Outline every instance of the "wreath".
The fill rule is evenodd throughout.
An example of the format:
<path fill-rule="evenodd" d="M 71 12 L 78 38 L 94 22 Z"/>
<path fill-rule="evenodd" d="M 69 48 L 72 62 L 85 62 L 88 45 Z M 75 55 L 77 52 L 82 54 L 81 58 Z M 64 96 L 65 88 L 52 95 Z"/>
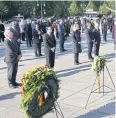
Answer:
<path fill-rule="evenodd" d="M 58 97 L 59 83 L 59 82 L 56 76 L 54 71 L 47 68 L 49 67 L 45 65 L 45 66 L 40 67 L 38 68 L 34 68 L 26 73 L 24 75 L 22 79 L 22 98 L 21 107 L 25 112 L 28 118 L 36 118 L 40 117 L 53 110 L 53 106 L 55 105 L 55 101 L 56 101 Z"/>
<path fill-rule="evenodd" d="M 104 56 L 96 56 L 94 59 L 94 64 L 93 62 L 92 69 L 96 72 L 97 76 L 98 82 L 99 94 L 100 92 L 100 74 L 102 70 L 103 70 L 106 63 L 106 57 Z"/>
<path fill-rule="evenodd" d="M 100 73 L 103 69 L 105 65 L 106 61 L 106 57 L 104 56 L 96 56 L 94 59 L 94 64 L 93 62 L 92 68 L 96 73 Z"/>

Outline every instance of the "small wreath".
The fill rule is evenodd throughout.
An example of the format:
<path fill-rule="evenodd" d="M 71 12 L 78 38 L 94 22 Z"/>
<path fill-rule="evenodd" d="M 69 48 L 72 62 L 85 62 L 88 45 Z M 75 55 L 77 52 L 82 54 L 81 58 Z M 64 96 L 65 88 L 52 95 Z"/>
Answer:
<path fill-rule="evenodd" d="M 104 56 L 96 56 L 94 59 L 94 64 L 93 62 L 92 69 L 97 73 L 99 73 L 103 70 L 106 63 L 106 57 Z"/>
<path fill-rule="evenodd" d="M 22 78 L 22 100 L 21 107 L 25 112 L 28 118 L 37 118 L 42 116 L 51 111 L 52 111 L 54 104 L 55 106 L 55 101 L 56 101 L 58 97 L 59 83 L 59 82 L 56 76 L 54 71 L 52 70 L 48 70 L 47 66 L 42 66 L 44 67 L 36 68 L 35 68 L 29 71 L 25 74 L 24 73 L 24 78 Z"/>

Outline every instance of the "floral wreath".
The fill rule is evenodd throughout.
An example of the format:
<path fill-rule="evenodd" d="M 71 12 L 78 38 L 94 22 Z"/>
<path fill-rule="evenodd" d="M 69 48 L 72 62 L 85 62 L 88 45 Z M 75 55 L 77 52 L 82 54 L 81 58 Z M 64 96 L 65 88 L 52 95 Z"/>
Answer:
<path fill-rule="evenodd" d="M 28 118 L 37 118 L 42 116 L 51 111 L 52 111 L 54 104 L 58 97 L 59 83 L 59 82 L 56 76 L 54 71 L 49 69 L 47 65 L 37 68 L 34 68 L 26 73 L 24 75 L 22 79 L 22 98 L 21 107 L 25 112 Z"/>
<path fill-rule="evenodd" d="M 92 68 L 96 73 L 98 81 L 98 82 L 99 94 L 100 92 L 100 76 L 101 70 L 102 72 L 106 63 L 106 57 L 104 56 L 96 56 L 94 59 L 94 64 L 93 62 Z"/>

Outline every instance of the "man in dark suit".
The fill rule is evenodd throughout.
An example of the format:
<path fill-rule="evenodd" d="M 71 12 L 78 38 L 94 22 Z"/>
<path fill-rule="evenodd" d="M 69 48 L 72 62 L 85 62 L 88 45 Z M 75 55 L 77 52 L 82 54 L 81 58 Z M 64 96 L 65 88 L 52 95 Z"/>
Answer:
<path fill-rule="evenodd" d="M 94 54 L 95 56 L 99 56 L 99 50 L 100 46 L 101 38 L 100 32 L 99 25 L 98 23 L 95 23 L 95 29 L 93 30 L 94 40 L 95 40 L 94 45 Z"/>
<path fill-rule="evenodd" d="M 31 24 L 29 20 L 27 20 L 27 23 L 25 27 L 25 33 L 26 39 L 27 47 L 32 47 L 32 29 Z"/>
<path fill-rule="evenodd" d="M 102 23 L 102 28 L 103 40 L 106 41 L 107 41 L 107 29 L 108 25 L 107 27 L 107 22 L 105 18 Z"/>
<path fill-rule="evenodd" d="M 60 20 L 59 24 L 58 25 L 58 34 L 60 42 L 60 52 L 62 52 L 66 51 L 64 48 L 64 44 L 65 36 L 64 38 L 65 32 L 65 28 L 64 27 L 63 20 Z"/>
<path fill-rule="evenodd" d="M 81 47 L 81 36 L 79 35 L 81 35 L 79 30 L 80 28 L 78 24 L 74 24 L 73 29 L 72 35 L 73 45 L 74 61 L 74 64 L 77 65 L 79 64 L 79 53 L 81 53 L 82 52 Z"/>
<path fill-rule="evenodd" d="M 16 82 L 16 78 L 18 67 L 18 61 L 20 60 L 21 56 L 21 52 L 19 44 L 15 38 L 13 32 L 12 28 L 9 29 L 5 31 L 5 36 L 6 38 L 4 43 L 5 51 L 5 61 L 7 65 L 8 71 L 7 70 L 8 79 L 8 83 L 10 88 L 17 88 L 20 84 Z"/>
<path fill-rule="evenodd" d="M 33 40 L 35 48 L 35 55 L 36 57 L 41 56 L 42 56 L 41 52 L 41 48 L 42 38 L 42 33 L 40 29 L 38 24 L 37 23 L 33 31 Z"/>
<path fill-rule="evenodd" d="M 43 39 L 45 48 L 46 60 L 46 64 L 47 64 L 49 68 L 54 68 L 55 59 L 55 55 L 56 43 L 55 37 L 53 33 L 52 32 L 52 28 L 51 27 L 47 27 L 47 33 L 45 34 L 44 35 Z"/>
<path fill-rule="evenodd" d="M 89 60 L 93 60 L 92 53 L 93 45 L 94 41 L 93 30 L 91 24 L 92 23 L 87 23 L 87 29 L 85 26 L 85 32 L 87 40 L 88 46 L 88 58 Z"/>

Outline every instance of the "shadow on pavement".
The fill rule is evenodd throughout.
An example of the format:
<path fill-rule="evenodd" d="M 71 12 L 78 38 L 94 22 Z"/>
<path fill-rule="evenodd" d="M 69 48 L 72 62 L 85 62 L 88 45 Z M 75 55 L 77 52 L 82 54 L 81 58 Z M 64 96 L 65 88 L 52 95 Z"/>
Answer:
<path fill-rule="evenodd" d="M 0 96 L 0 101 L 7 100 L 8 99 L 12 99 L 17 95 L 22 93 L 20 92 L 12 92 L 14 93 L 10 93 L 5 95 Z"/>
<path fill-rule="evenodd" d="M 0 70 L 8 69 L 6 68 L 8 67 L 4 67 L 0 68 Z M 25 66 L 23 65 L 18 65 L 21 66 Z"/>
<path fill-rule="evenodd" d="M 100 117 L 98 118 L 108 117 L 110 115 L 114 115 L 115 113 L 115 102 L 110 102 L 112 103 L 109 103 L 103 106 L 98 108 L 98 109 L 93 110 L 83 115 L 81 115 L 75 118 L 93 118 L 95 116 L 95 117 L 94 118 L 96 118 Z M 100 113 L 101 111 L 102 115 L 100 116 L 96 116 L 95 115 L 95 113 L 97 115 L 98 111 Z"/>
<path fill-rule="evenodd" d="M 115 58 L 115 53 L 112 53 L 104 55 L 108 58 L 107 59 Z"/>
<path fill-rule="evenodd" d="M 84 65 L 79 67 L 68 69 L 63 70 L 59 71 L 56 71 L 57 76 L 58 78 L 63 77 L 69 76 L 79 73 L 81 71 L 85 71 L 91 69 L 91 64 L 87 65 Z M 60 73 L 61 72 L 61 74 L 57 74 Z M 62 72 L 63 72 L 63 73 L 62 74 Z"/>

